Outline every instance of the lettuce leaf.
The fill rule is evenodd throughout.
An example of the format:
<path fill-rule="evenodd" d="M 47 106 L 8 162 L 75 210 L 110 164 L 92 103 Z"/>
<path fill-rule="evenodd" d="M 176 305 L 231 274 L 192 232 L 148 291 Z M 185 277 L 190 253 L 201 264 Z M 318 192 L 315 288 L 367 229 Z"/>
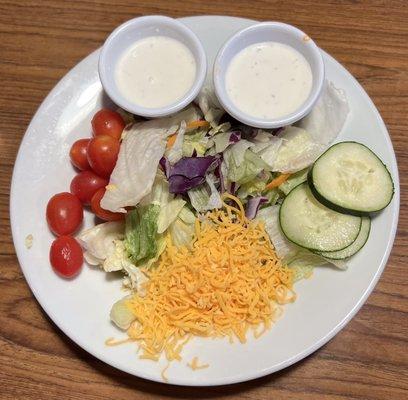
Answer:
<path fill-rule="evenodd" d="M 140 205 L 145 206 L 152 204 L 158 205 L 161 207 L 165 206 L 168 202 L 174 198 L 174 195 L 169 193 L 169 184 L 164 174 L 161 170 L 158 170 L 151 190 L 149 194 L 144 197 L 140 202 Z"/>
<path fill-rule="evenodd" d="M 127 213 L 126 218 L 125 241 L 125 247 L 129 257 L 133 264 L 138 265 L 142 264 L 155 257 L 158 253 L 157 234 L 158 226 L 157 222 L 160 211 L 160 206 L 153 204 L 146 206 L 141 206 Z"/>
<path fill-rule="evenodd" d="M 278 171 L 284 173 L 292 173 L 303 169 L 311 165 L 322 153 L 325 150 L 326 146 L 315 142 L 310 134 L 306 130 L 292 126 L 288 126 L 279 136 L 282 140 L 282 142 L 277 153 L 277 156 L 273 164 L 273 171 Z"/>
<path fill-rule="evenodd" d="M 218 125 L 221 118 L 225 113 L 217 98 L 213 89 L 209 86 L 205 86 L 200 92 L 197 99 L 199 106 L 201 110 L 204 115 L 205 120 L 209 122 L 212 128 L 216 127 Z"/>
<path fill-rule="evenodd" d="M 178 113 L 171 117 L 157 119 L 135 124 L 128 130 L 121 144 L 117 162 L 110 178 L 109 187 L 101 201 L 101 206 L 105 209 L 114 212 L 126 212 L 125 207 L 137 205 L 141 199 L 150 193 L 156 174 L 159 162 L 164 153 L 166 145 L 166 138 L 177 130 L 183 120 L 187 123 L 200 117 L 200 114 L 194 106 L 191 106 L 186 109 Z"/>
<path fill-rule="evenodd" d="M 213 136 L 219 133 L 223 133 L 229 131 L 231 127 L 231 125 L 229 122 L 225 122 L 221 124 L 211 128 L 208 132 L 209 137 L 210 136 Z"/>
<path fill-rule="evenodd" d="M 219 133 L 213 137 L 213 141 L 215 146 L 215 152 L 217 153 L 221 153 L 226 150 L 227 147 L 231 144 L 236 143 L 241 139 L 241 135 L 239 131 L 232 131 L 228 132 L 223 132 Z"/>
<path fill-rule="evenodd" d="M 185 133 L 184 138 L 182 149 L 183 157 L 192 157 L 194 152 L 196 152 L 198 156 L 203 156 L 208 148 L 209 137 L 205 135 L 207 134 L 206 130 L 198 130 L 193 133 Z"/>
<path fill-rule="evenodd" d="M 206 183 L 190 190 L 187 193 L 191 203 L 194 209 L 198 212 L 202 212 L 222 207 L 222 202 L 221 197 L 215 185 L 215 176 L 212 174 L 208 174 L 206 177 Z"/>
<path fill-rule="evenodd" d="M 157 232 L 160 234 L 166 231 L 170 225 L 177 217 L 179 213 L 183 208 L 186 203 L 183 199 L 179 198 L 174 198 L 176 199 L 171 200 L 165 205 L 161 207 L 158 217 L 157 224 Z"/>
<path fill-rule="evenodd" d="M 295 187 L 304 182 L 307 181 L 307 177 L 309 170 L 310 169 L 306 168 L 297 172 L 292 175 L 283 183 L 279 186 L 279 189 L 286 195 Z"/>
<path fill-rule="evenodd" d="M 275 248 L 277 254 L 280 258 L 285 259 L 293 255 L 298 251 L 297 246 L 290 242 L 286 238 L 281 231 L 279 221 L 279 213 L 280 205 L 275 205 L 273 206 L 267 207 L 260 210 L 257 215 L 256 220 L 264 221 L 265 225 L 265 229 L 270 237 L 271 242 Z"/>
<path fill-rule="evenodd" d="M 118 265 L 112 266 L 108 263 L 105 264 L 105 260 L 112 256 L 117 250 L 117 242 L 123 240 L 125 232 L 125 224 L 121 221 L 112 221 L 99 224 L 79 234 L 77 238 L 84 249 L 84 257 L 87 262 L 92 265 L 99 265 L 103 267 L 105 271 L 113 271 L 122 269 Z"/>
<path fill-rule="evenodd" d="M 300 127 L 308 131 L 311 135 L 313 140 L 316 142 L 327 146 L 336 138 L 342 129 L 349 113 L 349 108 L 347 98 L 344 91 L 335 87 L 333 83 L 326 80 L 324 88 L 320 97 L 316 104 L 310 113 L 297 124 Z"/>
<path fill-rule="evenodd" d="M 190 247 L 195 233 L 195 217 L 193 213 L 187 208 L 189 207 L 184 206 L 177 218 L 169 227 L 169 231 L 172 242 L 175 246 L 179 247 L 183 246 Z"/>
<path fill-rule="evenodd" d="M 245 202 L 248 196 L 254 197 L 261 196 L 265 196 L 269 198 L 269 196 L 267 196 L 267 192 L 264 191 L 266 186 L 272 175 L 270 172 L 264 172 L 259 173 L 255 178 L 248 182 L 241 184 L 237 192 L 237 196 L 243 201 Z"/>
<path fill-rule="evenodd" d="M 116 326 L 123 330 L 127 330 L 131 324 L 136 318 L 135 314 L 133 313 L 127 305 L 127 300 L 132 296 L 126 296 L 125 298 L 121 299 L 114 303 L 111 309 L 110 313 L 110 317 L 111 321 L 115 323 Z"/>
<path fill-rule="evenodd" d="M 186 125 L 185 121 L 182 121 L 178 130 L 177 133 L 176 139 L 172 147 L 168 150 L 166 154 L 168 161 L 172 164 L 173 164 L 180 160 L 183 156 L 183 148 L 184 136 L 186 129 Z"/>
<path fill-rule="evenodd" d="M 243 140 L 231 146 L 223 153 L 226 166 L 226 170 L 229 181 L 243 184 L 251 181 L 262 171 L 269 168 L 267 164 L 257 155 L 248 149 L 246 151 L 243 145 L 238 146 Z"/>

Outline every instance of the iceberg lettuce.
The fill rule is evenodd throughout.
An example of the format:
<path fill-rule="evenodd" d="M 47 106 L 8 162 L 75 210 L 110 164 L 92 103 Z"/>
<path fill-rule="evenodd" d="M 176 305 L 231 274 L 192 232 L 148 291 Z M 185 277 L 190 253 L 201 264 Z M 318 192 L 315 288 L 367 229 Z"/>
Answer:
<path fill-rule="evenodd" d="M 125 232 L 125 225 L 123 221 L 112 221 L 99 224 L 79 234 L 77 238 L 84 249 L 84 257 L 87 262 L 92 265 L 101 265 L 106 271 L 119 270 L 122 268 L 112 266 L 108 263 L 104 263 L 107 258 L 113 256 L 117 251 L 117 242 L 123 240 Z"/>
<path fill-rule="evenodd" d="M 201 110 L 204 115 L 205 120 L 208 121 L 213 128 L 218 125 L 221 118 L 225 113 L 216 96 L 214 91 L 211 87 L 207 86 L 200 91 L 197 99 L 199 106 Z"/>
<path fill-rule="evenodd" d="M 273 164 L 273 171 L 278 171 L 284 173 L 291 173 L 296 172 L 309 166 L 322 154 L 326 147 L 325 145 L 315 142 L 310 134 L 306 130 L 292 126 L 288 126 L 279 136 L 282 140 L 282 142 L 277 153 L 277 156 Z"/>
<path fill-rule="evenodd" d="M 307 177 L 309 170 L 310 169 L 306 168 L 297 172 L 292 175 L 283 183 L 279 186 L 279 189 L 286 195 L 295 187 L 300 184 L 306 181 L 307 181 Z"/>
<path fill-rule="evenodd" d="M 222 207 L 222 202 L 221 197 L 215 185 L 215 176 L 212 174 L 208 174 L 206 177 L 206 183 L 192 189 L 187 192 L 189 198 L 192 206 L 197 212 L 201 212 L 208 211 L 213 209 Z"/>
<path fill-rule="evenodd" d="M 172 147 L 168 150 L 166 155 L 168 160 L 171 164 L 173 164 L 180 160 L 183 156 L 183 149 L 184 137 L 186 129 L 186 125 L 185 121 L 182 121 L 178 130 L 177 134 L 176 139 Z"/>
<path fill-rule="evenodd" d="M 125 241 L 125 247 L 128 254 L 129 258 L 133 264 L 138 265 L 142 264 L 153 258 L 157 255 L 158 249 L 157 241 L 158 239 L 158 226 L 157 222 L 160 211 L 160 206 L 153 204 L 146 206 L 140 206 L 133 210 L 128 212 L 126 216 Z"/>
<path fill-rule="evenodd" d="M 185 206 L 180 212 L 176 220 L 169 226 L 169 231 L 171 238 L 173 244 L 178 247 L 184 246 L 188 247 L 191 246 L 192 242 L 195 232 L 195 217 L 193 213 L 188 209 L 189 208 Z"/>
<path fill-rule="evenodd" d="M 347 98 L 345 92 L 341 89 L 336 88 L 332 82 L 325 81 L 324 88 L 320 97 L 316 104 L 310 113 L 297 124 L 300 127 L 308 131 L 311 135 L 313 140 L 316 142 L 327 146 L 336 138 L 342 129 L 349 113 L 349 108 Z"/>
<path fill-rule="evenodd" d="M 249 149 L 245 149 L 246 144 L 240 145 L 243 140 L 229 147 L 223 154 L 226 167 L 227 177 L 230 182 L 235 182 L 241 184 L 247 183 L 253 180 L 261 171 L 269 169 L 269 166 L 256 154 Z"/>
<path fill-rule="evenodd" d="M 135 124 L 128 130 L 121 144 L 117 162 L 110 178 L 109 187 L 101 201 L 102 208 L 114 212 L 126 212 L 125 207 L 137 205 L 141 199 L 150 193 L 156 174 L 159 162 L 163 155 L 166 147 L 166 140 L 168 136 L 176 132 L 182 121 L 189 122 L 200 118 L 200 114 L 197 110 L 195 106 L 191 106 L 186 109 L 170 117 L 151 120 Z"/>

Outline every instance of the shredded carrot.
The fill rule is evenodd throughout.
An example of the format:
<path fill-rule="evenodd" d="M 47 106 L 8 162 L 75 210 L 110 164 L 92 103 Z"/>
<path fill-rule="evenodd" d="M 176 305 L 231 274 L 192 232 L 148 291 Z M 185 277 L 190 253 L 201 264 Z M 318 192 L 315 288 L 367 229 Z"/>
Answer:
<path fill-rule="evenodd" d="M 172 148 L 177 138 L 177 132 L 168 137 L 166 147 L 168 149 Z"/>
<path fill-rule="evenodd" d="M 265 190 L 270 190 L 274 188 L 279 186 L 287 180 L 291 175 L 290 173 L 285 173 L 287 174 L 282 173 L 284 174 L 281 174 L 266 185 Z"/>
<path fill-rule="evenodd" d="M 238 338 L 239 342 L 245 343 L 248 330 L 258 327 L 268 329 L 279 315 L 281 305 L 295 300 L 295 295 L 292 290 L 293 273 L 277 256 L 262 222 L 247 220 L 240 199 L 226 193 L 223 198 L 235 202 L 237 206 L 224 203 L 224 209 L 217 209 L 207 213 L 203 218 L 197 219 L 195 224 L 196 236 L 191 247 L 176 247 L 172 244 L 171 237 L 167 236 L 167 246 L 160 258 L 156 267 L 147 272 L 150 278 L 146 285 L 146 294 L 141 298 L 136 292 L 127 302 L 129 308 L 134 314 L 136 319 L 127 332 L 129 337 L 137 341 L 143 351 L 140 357 L 157 360 L 163 352 L 168 361 L 181 360 L 180 352 L 191 336 Z"/>
<path fill-rule="evenodd" d="M 209 123 L 207 121 L 203 120 L 196 120 L 190 122 L 186 124 L 186 128 L 187 130 L 194 129 L 201 127 L 209 127 Z M 166 148 L 168 149 L 172 148 L 176 140 L 177 136 L 177 132 L 175 132 L 175 133 L 169 136 L 167 140 Z"/>
<path fill-rule="evenodd" d="M 209 127 L 209 122 L 205 120 L 195 120 L 197 121 L 192 121 L 188 123 L 187 122 L 186 129 L 195 129 L 201 127 Z"/>

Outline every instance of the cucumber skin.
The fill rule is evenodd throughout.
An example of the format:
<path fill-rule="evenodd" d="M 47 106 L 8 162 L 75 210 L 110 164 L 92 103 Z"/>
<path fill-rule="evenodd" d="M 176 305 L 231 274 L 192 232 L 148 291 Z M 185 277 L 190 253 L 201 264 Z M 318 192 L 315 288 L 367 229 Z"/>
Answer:
<path fill-rule="evenodd" d="M 282 207 L 279 208 L 279 212 L 278 219 L 280 228 L 285 238 L 290 242 L 301 248 L 308 250 L 315 254 L 320 255 L 318 250 L 308 247 L 302 245 L 296 242 L 287 236 L 282 228 L 281 219 L 282 218 L 281 211 Z M 297 188 L 298 187 L 306 183 L 307 182 L 303 182 L 295 186 L 291 191 L 291 192 Z M 341 249 L 335 250 L 333 251 L 339 251 L 343 250 L 352 244 L 351 242 L 351 244 Z M 360 224 L 360 228 L 361 230 L 362 221 L 361 219 Z M 359 217 L 361 216 L 359 215 L 355 215 Z M 358 233 L 357 235 L 356 239 L 358 237 Z M 310 175 L 310 170 L 309 173 Z M 335 211 L 337 210 L 332 210 Z M 350 213 L 345 213 L 348 214 Z"/>
<path fill-rule="evenodd" d="M 327 207 L 335 211 L 345 214 L 356 216 L 369 216 L 373 213 L 379 212 L 387 207 L 391 202 L 394 196 L 395 192 L 395 187 L 394 182 L 390 173 L 387 167 L 377 155 L 373 151 L 363 144 L 358 142 L 352 141 L 344 141 L 335 144 L 329 147 L 314 163 L 308 174 L 307 181 L 312 193 L 318 201 Z M 389 202 L 383 207 L 379 209 L 375 210 L 366 211 L 349 209 L 335 204 L 328 200 L 320 194 L 314 185 L 313 180 L 313 170 L 315 165 L 319 160 L 328 151 L 333 147 L 342 143 L 350 143 L 357 144 L 363 146 L 369 150 L 380 162 L 383 166 L 387 172 L 390 178 L 392 185 L 392 193 Z"/>
<path fill-rule="evenodd" d="M 365 241 L 361 247 L 354 253 L 351 255 L 347 257 L 340 258 L 336 257 L 336 258 L 327 256 L 327 253 L 331 253 L 327 251 L 325 255 L 324 255 L 318 252 L 315 253 L 330 260 L 346 260 L 353 256 L 363 249 L 366 244 L 367 243 L 370 236 L 372 224 L 371 219 L 370 220 L 370 227 L 368 232 L 367 237 Z M 341 251 L 346 249 L 347 247 L 345 249 L 339 250 Z M 336 250 L 334 253 L 337 252 Z M 367 217 L 369 218 L 371 217 Z"/>

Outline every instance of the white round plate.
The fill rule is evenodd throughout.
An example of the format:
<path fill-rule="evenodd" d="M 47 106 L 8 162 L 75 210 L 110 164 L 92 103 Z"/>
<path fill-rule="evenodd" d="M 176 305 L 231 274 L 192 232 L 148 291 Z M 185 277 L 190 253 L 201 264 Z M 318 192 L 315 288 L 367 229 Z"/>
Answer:
<path fill-rule="evenodd" d="M 97 71 L 98 49 L 82 61 L 65 76 L 49 94 L 35 115 L 23 139 L 14 168 L 10 200 L 12 233 L 20 265 L 33 293 L 45 311 L 64 333 L 84 349 L 101 360 L 128 373 L 151 380 L 162 381 L 161 371 L 168 363 L 162 358 L 159 363 L 138 359 L 134 343 L 108 348 L 104 343 L 107 338 L 124 336 L 110 323 L 109 312 L 112 304 L 125 294 L 121 289 L 121 279 L 104 273 L 98 269 L 85 266 L 79 276 L 71 281 L 60 279 L 51 269 L 48 258 L 49 248 L 53 238 L 46 224 L 45 210 L 48 199 L 55 193 L 69 190 L 69 184 L 75 172 L 70 163 L 68 154 L 71 144 L 77 139 L 91 136 L 91 116 L 107 102 L 103 94 Z M 269 332 L 258 339 L 249 338 L 246 344 L 229 344 L 227 340 L 194 339 L 183 349 L 183 362 L 173 362 L 167 371 L 168 383 L 184 385 L 220 385 L 248 380 L 272 373 L 295 363 L 319 348 L 335 335 L 357 312 L 373 289 L 385 266 L 395 237 L 399 208 L 399 184 L 396 160 L 390 139 L 383 121 L 369 97 L 353 77 L 337 62 L 324 52 L 327 77 L 346 91 L 352 111 L 338 140 L 354 140 L 367 144 L 385 163 L 391 172 L 395 185 L 395 196 L 390 205 L 374 219 L 369 240 L 363 250 L 351 260 L 347 272 L 325 267 L 317 268 L 312 278 L 298 283 L 295 287 L 298 296 L 295 303 L 287 306 L 282 317 Z M 181 19 L 202 41 L 208 55 L 210 70 L 217 51 L 229 36 L 255 22 L 250 20 L 228 17 L 202 16 Z M 209 368 L 192 372 L 185 364 L 197 355 L 201 362 L 210 364 Z M 26 249 L 25 239 L 31 233 L 34 239 L 32 248 Z M 93 224 L 91 215 L 87 213 L 85 227 Z"/>

